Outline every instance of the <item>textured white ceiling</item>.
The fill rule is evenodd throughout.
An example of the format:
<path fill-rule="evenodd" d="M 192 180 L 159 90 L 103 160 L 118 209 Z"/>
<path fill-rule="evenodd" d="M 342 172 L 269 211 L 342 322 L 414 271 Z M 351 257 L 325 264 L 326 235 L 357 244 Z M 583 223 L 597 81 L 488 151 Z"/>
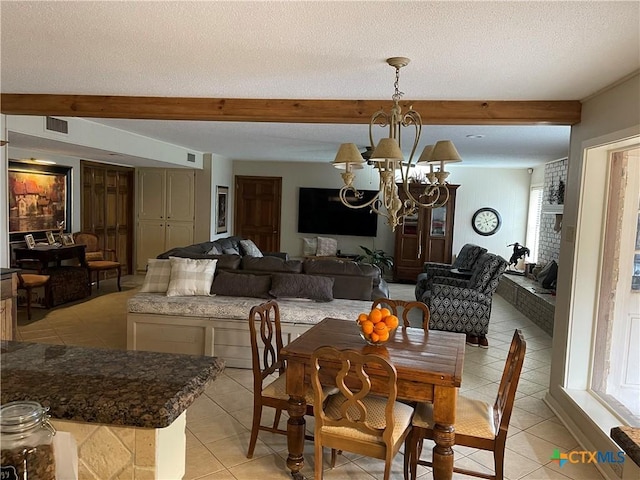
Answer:
<path fill-rule="evenodd" d="M 377 1 L 373 2 L 287 1 L 245 2 L 241 1 L 163 2 L 10 2 L 1 1 L 1 91 L 9 93 L 46 93 L 259 98 L 356 99 L 389 99 L 393 89 L 393 70 L 384 63 L 387 56 L 409 56 L 413 62 L 401 72 L 400 87 L 408 100 L 581 100 L 640 68 L 640 2 L 603 1 L 543 2 L 428 2 Z M 196 149 L 241 159 L 271 158 L 325 161 L 342 141 L 366 144 L 366 127 L 257 124 L 217 124 L 193 122 L 109 121 L 103 122 Z M 563 145 L 559 148 L 556 129 L 537 127 L 503 131 L 483 127 L 488 134 L 462 155 L 480 161 L 516 153 L 546 161 L 566 155 L 568 132 L 563 129 Z M 479 128 L 428 127 L 437 138 L 459 138 Z M 489 143 L 495 143 L 493 150 L 485 152 Z M 482 151 L 484 160 L 473 156 Z"/>

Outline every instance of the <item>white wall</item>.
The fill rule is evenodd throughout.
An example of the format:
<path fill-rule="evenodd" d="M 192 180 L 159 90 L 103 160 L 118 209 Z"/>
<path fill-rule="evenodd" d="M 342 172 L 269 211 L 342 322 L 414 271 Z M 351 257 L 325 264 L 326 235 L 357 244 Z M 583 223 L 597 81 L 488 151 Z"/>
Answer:
<path fill-rule="evenodd" d="M 526 169 L 486 169 L 459 166 L 451 169 L 450 183 L 461 185 L 457 192 L 453 253 L 458 252 L 463 245 L 469 242 L 483 245 L 491 251 L 509 259 L 512 249 L 506 246 L 514 242 L 524 243 L 526 228 L 530 176 Z M 327 163 L 310 163 L 233 161 L 233 175 L 245 175 L 282 177 L 282 216 L 281 250 L 286 251 L 292 256 L 302 256 L 302 238 L 311 234 L 297 233 L 298 187 L 338 188 L 343 184 L 339 171 Z M 361 253 L 360 245 L 383 250 L 393 255 L 395 242 L 394 235 L 384 219 L 379 218 L 377 237 L 334 236 L 338 241 L 338 248 L 344 253 Z M 494 236 L 484 237 L 475 233 L 471 227 L 471 217 L 477 209 L 486 206 L 494 208 L 500 212 L 502 217 L 502 228 Z M 356 187 L 363 189 L 378 189 L 378 175 L 367 169 L 356 172 Z"/>
<path fill-rule="evenodd" d="M 451 184 L 459 184 L 456 200 L 456 215 L 454 228 L 453 249 L 455 255 L 466 242 L 480 245 L 508 260 L 513 252 L 512 247 L 506 246 L 515 242 L 525 244 L 529 195 L 531 176 L 526 169 L 500 169 L 465 167 L 452 164 L 449 169 L 451 173 L 449 180 Z M 502 222 L 500 230 L 492 236 L 481 236 L 474 231 L 471 225 L 472 215 L 481 207 L 490 207 L 495 209 L 501 214 Z"/>
<path fill-rule="evenodd" d="M 76 145 L 120 153 L 124 155 L 168 163 L 164 168 L 183 167 L 201 169 L 203 153 L 172 144 L 89 121 L 81 118 L 67 117 L 56 117 L 69 122 L 68 134 L 53 132 L 45 129 L 45 116 L 7 115 L 7 127 L 9 131 Z M 187 162 L 187 153 L 194 154 L 195 162 Z"/>
<path fill-rule="evenodd" d="M 562 262 L 559 267 L 554 325 L 551 373 L 548 401 L 568 424 L 583 446 L 591 450 L 607 451 L 616 448 L 608 436 L 608 431 L 598 427 L 597 423 L 609 414 L 590 398 L 583 384 L 583 402 L 566 390 L 574 384 L 567 376 L 567 365 L 571 365 L 572 373 L 584 378 L 588 376 L 592 329 L 595 321 L 594 306 L 597 295 L 597 284 L 599 259 L 585 251 L 578 257 L 577 245 L 589 243 L 596 254 L 600 237 L 601 225 L 584 226 L 580 224 L 580 202 L 597 196 L 593 189 L 583 191 L 584 152 L 586 148 L 621 140 L 635 134 L 640 136 L 640 73 L 582 103 L 582 122 L 572 128 L 560 252 Z M 602 211 L 604 206 L 591 204 L 583 206 L 587 211 Z M 569 352 L 573 358 L 580 356 L 583 361 L 570 363 Z M 584 309 L 590 306 L 591 311 L 585 314 Z M 606 182 L 606 176 L 602 175 L 602 182 Z M 606 161 L 606 151 L 602 161 Z"/>

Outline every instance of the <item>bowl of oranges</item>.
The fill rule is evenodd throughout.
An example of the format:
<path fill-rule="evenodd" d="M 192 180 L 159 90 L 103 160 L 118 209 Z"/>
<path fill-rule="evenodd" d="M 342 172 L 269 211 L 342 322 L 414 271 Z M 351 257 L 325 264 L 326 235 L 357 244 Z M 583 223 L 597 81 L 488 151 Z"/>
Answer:
<path fill-rule="evenodd" d="M 386 308 L 374 308 L 368 313 L 361 313 L 358 318 L 357 321 L 361 337 L 370 345 L 377 346 L 382 345 L 387 342 L 398 326 L 399 322 L 398 317 L 392 314 L 390 310 Z"/>

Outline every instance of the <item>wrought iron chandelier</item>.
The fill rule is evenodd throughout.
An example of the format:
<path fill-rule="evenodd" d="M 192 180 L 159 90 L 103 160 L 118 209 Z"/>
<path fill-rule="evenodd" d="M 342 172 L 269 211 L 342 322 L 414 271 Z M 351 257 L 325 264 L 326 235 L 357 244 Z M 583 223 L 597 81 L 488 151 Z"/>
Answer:
<path fill-rule="evenodd" d="M 421 208 L 435 208 L 443 206 L 449 200 L 449 192 L 446 186 L 449 173 L 445 171 L 445 164 L 462 161 L 453 143 L 446 139 L 425 147 L 419 158 L 414 159 L 422 131 L 422 120 L 420 114 L 410 106 L 408 111 L 403 114 L 399 102 L 403 95 L 399 90 L 399 70 L 411 61 L 405 57 L 391 57 L 386 62 L 395 69 L 395 90 L 392 96 L 393 104 L 389 113 L 381 109 L 373 114 L 369 123 L 369 138 L 373 153 L 366 163 L 355 144 L 349 143 L 341 145 L 333 162 L 334 167 L 345 170 L 342 174 L 344 185 L 340 190 L 340 200 L 346 206 L 353 209 L 369 208 L 374 213 L 386 218 L 393 231 L 409 216 L 413 215 Z M 379 194 L 368 201 L 363 202 L 363 194 L 352 184 L 355 180 L 355 170 L 364 168 L 365 163 L 372 164 L 379 174 Z M 419 190 L 410 188 L 410 173 L 418 165 L 430 165 L 430 171 L 426 175 L 426 182 L 419 184 Z M 409 157 L 406 161 L 402 152 L 401 129 L 407 127 L 413 131 L 413 141 Z M 389 136 L 381 139 L 376 146 L 373 133 L 375 126 L 388 127 Z M 399 172 L 403 193 L 401 198 L 396 181 Z M 434 172 L 434 166 L 439 166 L 439 170 Z"/>

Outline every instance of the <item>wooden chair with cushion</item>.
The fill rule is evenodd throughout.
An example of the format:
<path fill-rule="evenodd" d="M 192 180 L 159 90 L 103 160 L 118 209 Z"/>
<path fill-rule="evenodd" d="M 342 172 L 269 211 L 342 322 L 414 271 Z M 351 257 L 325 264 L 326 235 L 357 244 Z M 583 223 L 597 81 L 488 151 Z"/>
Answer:
<path fill-rule="evenodd" d="M 504 457 L 507 432 L 526 349 L 526 343 L 520 330 L 515 330 L 494 405 L 481 401 L 459 396 L 456 409 L 455 432 L 455 444 L 494 452 L 494 475 L 454 467 L 454 472 L 495 480 L 502 480 L 504 475 Z M 433 439 L 432 403 L 419 403 L 412 422 L 412 430 L 405 444 L 405 472 L 409 469 L 410 479 L 416 479 L 417 464 L 431 466 L 431 462 L 419 459 L 424 439 Z"/>
<path fill-rule="evenodd" d="M 44 300 L 46 308 L 50 308 L 50 276 L 37 273 L 27 273 L 17 272 L 18 282 L 17 286 L 18 290 L 22 289 L 26 291 L 26 304 L 28 321 L 32 318 L 31 314 L 32 292 L 34 288 L 44 287 L 44 293 L 45 295 Z"/>
<path fill-rule="evenodd" d="M 340 391 L 329 397 L 324 406 L 316 408 L 314 437 L 315 449 L 315 480 L 323 479 L 323 446 L 332 448 L 331 467 L 335 467 L 335 450 L 343 450 L 385 460 L 384 480 L 389 480 L 392 462 L 410 431 L 411 420 L 414 410 L 411 406 L 396 401 L 397 393 L 397 373 L 395 367 L 380 354 L 363 354 L 354 350 L 341 351 L 333 347 L 321 347 L 316 349 L 311 357 L 311 380 L 317 405 L 321 404 L 324 384 L 334 386 Z M 375 395 L 371 391 L 373 383 L 385 389 L 384 397 Z M 368 373 L 377 374 L 373 381 Z"/>
<path fill-rule="evenodd" d="M 256 443 L 259 430 L 287 435 L 287 430 L 278 428 L 282 411 L 287 411 L 289 397 L 286 391 L 286 365 L 280 357 L 280 352 L 283 346 L 280 320 L 279 307 L 276 301 L 272 300 L 253 307 L 250 311 L 249 318 L 249 324 L 252 358 L 254 409 L 250 441 L 247 458 L 252 458 Z M 276 409 L 273 425 L 269 426 L 261 425 L 262 410 L 264 406 Z M 310 386 L 306 396 L 307 407 L 305 415 L 313 415 L 313 406 L 314 402 L 313 391 Z M 325 389 L 323 400 L 331 393 L 336 389 Z M 306 439 L 313 439 L 307 435 Z"/>
<path fill-rule="evenodd" d="M 421 320 L 422 318 L 421 325 L 425 332 L 428 332 L 430 313 L 428 306 L 424 303 L 419 301 L 409 301 L 384 298 L 380 298 L 373 301 L 372 308 L 381 307 L 389 308 L 393 315 L 395 315 L 402 319 L 402 325 L 405 327 L 411 327 L 409 316 L 412 310 L 420 310 Z"/>
<path fill-rule="evenodd" d="M 85 256 L 86 262 L 89 273 L 89 282 L 92 283 L 92 273 L 96 271 L 96 283 L 97 289 L 99 289 L 100 273 L 106 271 L 113 270 L 117 270 L 117 285 L 118 291 L 121 291 L 120 281 L 121 273 L 121 265 L 117 258 L 116 251 L 112 249 L 101 248 L 99 242 L 99 238 L 96 234 L 88 232 L 78 232 L 74 234 L 74 243 L 86 245 Z M 110 255 L 110 259 L 106 258 Z"/>

